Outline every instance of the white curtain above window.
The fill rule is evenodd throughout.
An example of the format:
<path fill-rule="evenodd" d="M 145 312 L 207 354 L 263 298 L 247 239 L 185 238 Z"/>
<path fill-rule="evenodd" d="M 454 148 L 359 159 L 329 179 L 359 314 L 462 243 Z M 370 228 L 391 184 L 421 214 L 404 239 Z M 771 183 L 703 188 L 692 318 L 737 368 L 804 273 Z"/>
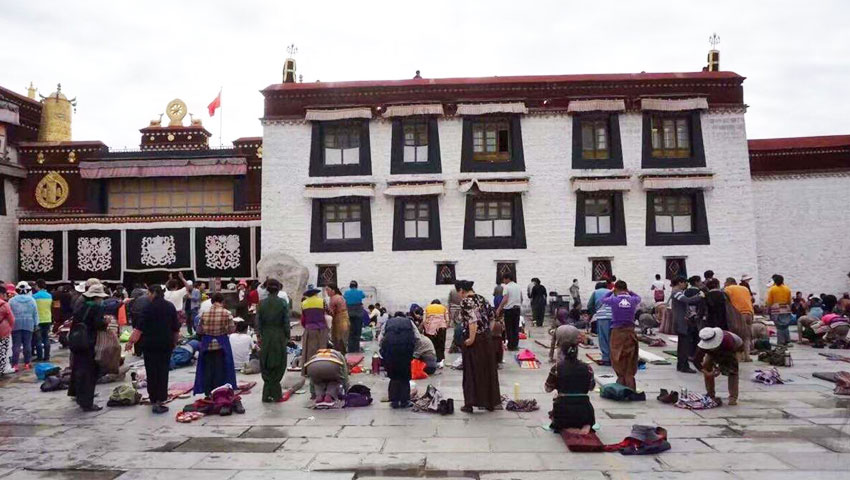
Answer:
<path fill-rule="evenodd" d="M 308 109 L 306 112 L 305 119 L 309 121 L 329 121 L 349 119 L 357 119 L 361 118 L 368 119 L 372 119 L 372 112 L 370 108 L 347 108 L 345 109 L 332 109 L 320 110 Z"/>
<path fill-rule="evenodd" d="M 574 113 L 600 111 L 613 112 L 618 112 L 625 111 L 625 104 L 623 99 L 591 99 L 589 100 L 576 100 L 570 101 L 568 108 L 568 112 Z"/>
<path fill-rule="evenodd" d="M 481 115 L 495 113 L 514 113 L 525 114 L 529 111 L 523 102 L 516 102 L 514 103 L 498 103 L 476 104 L 457 104 L 457 115 Z"/>
<path fill-rule="evenodd" d="M 438 115 L 442 116 L 444 112 L 442 104 L 419 104 L 415 105 L 394 105 L 388 106 L 382 116 L 386 118 L 423 115 Z"/>
<path fill-rule="evenodd" d="M 631 189 L 631 177 L 625 177 L 604 178 L 600 177 L 595 178 L 589 177 L 574 177 L 571 179 L 572 187 L 572 191 L 594 192 L 599 191 L 627 191 Z"/>
<path fill-rule="evenodd" d="M 470 180 L 463 180 L 459 181 L 459 192 L 466 193 L 477 191 L 491 193 L 520 193 L 529 191 L 529 181 L 525 179 L 497 180 L 481 180 L 474 179 Z"/>
<path fill-rule="evenodd" d="M 304 190 L 304 198 L 334 198 L 354 196 L 357 197 L 374 197 L 374 185 L 307 185 Z"/>
<path fill-rule="evenodd" d="M 439 195 L 444 193 L 444 187 L 442 182 L 433 182 L 435 183 L 409 184 L 396 184 L 388 185 L 384 192 L 385 195 L 390 196 L 410 196 L 433 195 Z"/>
<path fill-rule="evenodd" d="M 648 98 L 641 99 L 641 109 L 648 111 L 677 111 L 708 110 L 707 98 L 702 97 L 698 98 L 678 99 Z"/>
<path fill-rule="evenodd" d="M 713 175 L 694 175 L 690 176 L 682 175 L 677 176 L 645 176 L 641 179 L 644 190 L 654 190 L 681 189 L 690 188 L 707 190 L 713 188 Z"/>

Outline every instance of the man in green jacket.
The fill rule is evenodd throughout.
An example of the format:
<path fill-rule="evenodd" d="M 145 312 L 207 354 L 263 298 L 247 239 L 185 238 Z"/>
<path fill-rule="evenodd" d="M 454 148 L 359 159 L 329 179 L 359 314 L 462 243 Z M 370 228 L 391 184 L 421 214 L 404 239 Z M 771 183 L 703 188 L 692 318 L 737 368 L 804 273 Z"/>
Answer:
<path fill-rule="evenodd" d="M 52 325 L 52 314 L 53 300 L 52 296 L 47 290 L 45 280 L 39 278 L 36 282 L 36 292 L 32 295 L 37 307 L 38 317 L 38 324 L 33 336 L 33 344 L 35 348 L 36 361 L 50 361 L 50 341 L 49 336 Z"/>
<path fill-rule="evenodd" d="M 262 402 L 281 402 L 283 395 L 281 382 L 287 367 L 287 344 L 290 338 L 290 325 L 289 318 L 290 306 L 287 301 L 277 296 L 283 286 L 275 279 L 270 279 L 265 283 L 269 296 L 259 304 L 257 312 L 257 330 L 259 338 L 261 375 L 264 383 L 262 397 Z"/>

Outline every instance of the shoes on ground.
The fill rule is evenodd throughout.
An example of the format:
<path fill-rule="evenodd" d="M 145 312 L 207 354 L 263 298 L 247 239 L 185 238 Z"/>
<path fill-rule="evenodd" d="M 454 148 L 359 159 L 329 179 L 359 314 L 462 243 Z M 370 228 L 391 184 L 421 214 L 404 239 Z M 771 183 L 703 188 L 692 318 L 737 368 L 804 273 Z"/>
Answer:
<path fill-rule="evenodd" d="M 82 407 L 83 412 L 94 412 L 102 410 L 102 407 L 98 405 L 94 404 L 93 405 L 86 407 Z"/>
<path fill-rule="evenodd" d="M 161 414 L 165 413 L 169 411 L 169 408 L 165 405 L 160 404 L 156 404 L 152 406 L 152 412 L 156 414 Z"/>
<path fill-rule="evenodd" d="M 732 398 L 731 396 L 728 400 L 727 404 L 730 406 L 736 406 L 738 403 L 737 398 Z"/>
<path fill-rule="evenodd" d="M 685 368 L 677 369 L 679 372 L 684 373 L 694 374 L 698 371 L 689 367 L 687 367 Z"/>

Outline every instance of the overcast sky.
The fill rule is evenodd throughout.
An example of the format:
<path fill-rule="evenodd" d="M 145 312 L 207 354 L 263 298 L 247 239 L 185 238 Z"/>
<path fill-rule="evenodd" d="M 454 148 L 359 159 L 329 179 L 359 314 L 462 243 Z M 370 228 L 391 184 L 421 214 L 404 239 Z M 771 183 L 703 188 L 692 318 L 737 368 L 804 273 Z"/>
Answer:
<path fill-rule="evenodd" d="M 72 124 L 74 140 L 102 140 L 113 148 L 137 147 L 141 129 L 175 97 L 185 100 L 191 112 L 201 116 L 218 144 L 219 118 L 209 119 L 205 108 L 223 86 L 223 136 L 226 143 L 240 136 L 261 136 L 262 88 L 279 81 L 287 44 L 298 44 L 298 71 L 306 81 L 409 79 L 418 68 L 428 78 L 467 76 L 700 71 L 705 62 L 709 36 L 716 31 L 720 37 L 721 68 L 743 74 L 749 138 L 850 133 L 850 38 L 848 1 L 646 1 L 441 1 L 316 1 L 294 2 L 249 0 L 227 1 L 43 1 L 0 0 L 0 85 L 23 94 L 31 80 L 45 96 L 61 81 L 65 93 L 79 102 Z"/>

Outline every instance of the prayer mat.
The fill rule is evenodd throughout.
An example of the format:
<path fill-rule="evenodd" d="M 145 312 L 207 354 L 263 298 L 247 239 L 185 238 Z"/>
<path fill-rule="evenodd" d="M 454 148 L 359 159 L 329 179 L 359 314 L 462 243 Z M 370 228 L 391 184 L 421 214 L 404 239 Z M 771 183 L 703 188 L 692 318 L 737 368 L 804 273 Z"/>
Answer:
<path fill-rule="evenodd" d="M 838 372 L 813 372 L 813 377 L 833 383 L 837 382 L 836 381 L 836 376 Z"/>
<path fill-rule="evenodd" d="M 830 360 L 835 361 L 841 361 L 845 362 L 850 363 L 850 357 L 849 357 L 842 355 L 831 353 L 819 353 L 819 355 L 825 357 Z"/>
<path fill-rule="evenodd" d="M 602 353 L 600 352 L 592 352 L 586 354 L 586 357 L 597 364 L 601 364 L 602 360 Z"/>
<path fill-rule="evenodd" d="M 233 392 L 237 395 L 243 395 L 250 394 L 253 387 L 257 386 L 257 382 L 243 382 L 238 384 L 236 390 Z"/>
<path fill-rule="evenodd" d="M 352 368 L 364 361 L 364 354 L 360 353 L 347 353 L 346 356 L 346 360 L 348 364 L 349 368 Z"/>
<path fill-rule="evenodd" d="M 604 452 L 604 445 L 593 430 L 587 434 L 580 434 L 567 432 L 565 428 L 559 432 L 566 446 L 570 452 Z"/>
<path fill-rule="evenodd" d="M 674 343 L 678 343 L 678 337 L 674 335 L 666 335 L 663 337 L 667 340 L 666 341 Z"/>
<path fill-rule="evenodd" d="M 169 385 L 167 400 L 162 403 L 167 404 L 180 397 L 191 393 L 194 387 L 194 382 L 179 382 Z M 150 404 L 149 396 L 146 391 L 140 403 L 143 404 Z"/>
<path fill-rule="evenodd" d="M 670 362 L 665 358 L 651 352 L 641 349 L 639 351 L 639 358 L 647 363 L 654 365 L 670 365 Z"/>
<path fill-rule="evenodd" d="M 646 344 L 652 347 L 663 347 L 667 345 L 667 344 L 662 338 L 645 335 L 638 335 L 639 342 Z"/>
<path fill-rule="evenodd" d="M 673 357 L 677 357 L 677 351 L 675 350 L 664 350 L 663 353 L 669 355 Z"/>

